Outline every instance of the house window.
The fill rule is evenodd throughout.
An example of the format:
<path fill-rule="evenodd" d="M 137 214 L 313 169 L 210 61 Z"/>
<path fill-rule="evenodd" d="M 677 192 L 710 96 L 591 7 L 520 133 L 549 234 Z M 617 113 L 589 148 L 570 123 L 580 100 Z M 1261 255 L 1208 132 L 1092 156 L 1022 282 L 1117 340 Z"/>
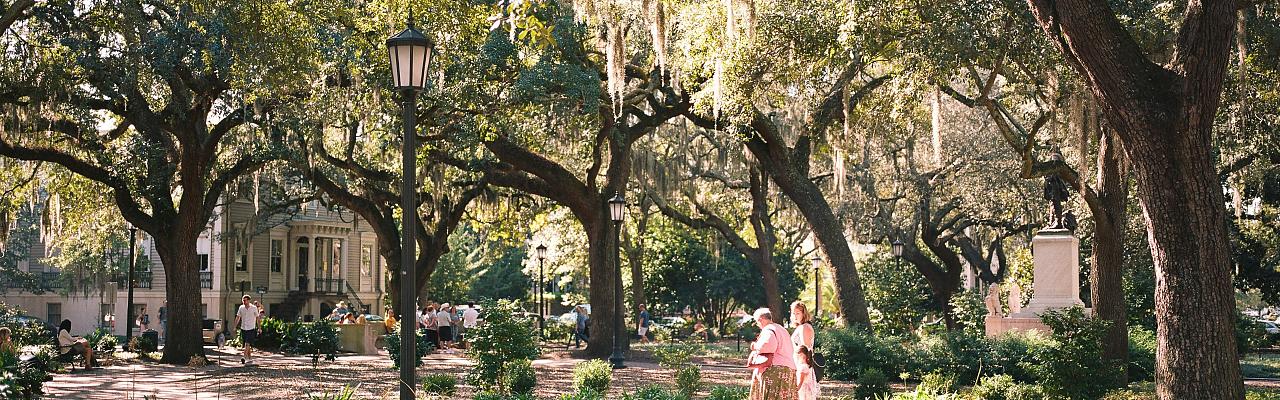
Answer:
<path fill-rule="evenodd" d="M 59 324 L 62 320 L 61 303 L 47 303 L 47 317 L 46 321 L 52 324 Z"/>
<path fill-rule="evenodd" d="M 198 260 L 200 268 L 200 271 L 209 271 L 209 254 L 198 254 Z"/>
<path fill-rule="evenodd" d="M 361 247 L 361 256 L 360 260 L 362 277 L 363 276 L 367 277 L 372 275 L 372 246 L 365 245 Z"/>
<path fill-rule="evenodd" d="M 271 249 L 270 256 L 271 254 L 270 266 L 271 272 L 278 273 L 282 272 L 282 264 L 283 240 L 271 240 Z"/>

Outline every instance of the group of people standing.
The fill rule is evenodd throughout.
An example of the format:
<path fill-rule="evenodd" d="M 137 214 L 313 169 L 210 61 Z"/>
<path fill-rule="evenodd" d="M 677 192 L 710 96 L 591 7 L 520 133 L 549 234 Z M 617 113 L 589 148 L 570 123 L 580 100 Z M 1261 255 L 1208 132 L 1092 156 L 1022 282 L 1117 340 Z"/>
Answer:
<path fill-rule="evenodd" d="M 814 340 L 814 331 L 811 317 L 804 303 L 798 301 L 791 304 L 792 327 L 794 331 L 788 334 L 787 329 L 775 321 L 771 311 L 767 308 L 757 309 L 753 316 L 757 325 L 761 330 L 759 335 L 751 347 L 752 351 L 747 366 L 753 370 L 750 389 L 750 400 L 817 400 L 819 393 L 819 389 L 813 366 L 815 365 L 813 352 Z"/>
<path fill-rule="evenodd" d="M 455 345 L 460 343 L 464 348 L 466 343 L 464 336 L 467 330 L 476 327 L 479 315 L 474 303 L 468 303 L 467 307 L 459 313 L 458 307 L 446 302 L 440 305 L 430 304 L 425 307 L 417 314 L 418 328 L 424 330 L 428 341 L 434 344 L 435 348 L 447 352 L 451 352 Z"/>

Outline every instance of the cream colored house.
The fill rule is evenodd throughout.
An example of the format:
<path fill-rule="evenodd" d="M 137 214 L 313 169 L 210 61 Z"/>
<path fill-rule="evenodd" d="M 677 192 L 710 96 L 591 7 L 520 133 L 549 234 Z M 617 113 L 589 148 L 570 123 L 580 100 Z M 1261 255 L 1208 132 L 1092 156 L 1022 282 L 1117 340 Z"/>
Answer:
<path fill-rule="evenodd" d="M 255 207 L 252 200 L 242 199 L 220 207 L 206 232 L 202 233 L 196 248 L 201 265 L 200 283 L 203 312 L 206 318 L 231 319 L 243 293 L 262 301 L 268 315 L 277 318 L 311 320 L 325 317 L 340 300 L 366 313 L 380 314 L 386 279 L 385 265 L 378 252 L 376 237 L 362 219 L 347 210 L 330 210 L 312 202 L 295 214 L 273 216 L 263 223 L 254 223 Z M 57 293 L 34 294 L 15 288 L 8 289 L 0 298 L 2 302 L 18 306 L 29 315 L 56 324 L 65 318 L 73 321 L 73 334 L 85 334 L 100 326 L 111 327 L 116 334 L 125 334 L 127 289 L 122 282 L 89 294 L 62 295 Z M 145 306 L 150 317 L 150 328 L 160 331 L 159 310 L 165 302 L 165 276 L 161 261 L 150 239 L 139 231 L 138 252 L 151 261 L 135 269 L 134 310 Z M 45 244 L 37 242 L 31 249 L 32 258 L 18 264 L 20 269 L 39 274 L 51 283 L 59 273 L 39 261 L 48 254 Z"/>

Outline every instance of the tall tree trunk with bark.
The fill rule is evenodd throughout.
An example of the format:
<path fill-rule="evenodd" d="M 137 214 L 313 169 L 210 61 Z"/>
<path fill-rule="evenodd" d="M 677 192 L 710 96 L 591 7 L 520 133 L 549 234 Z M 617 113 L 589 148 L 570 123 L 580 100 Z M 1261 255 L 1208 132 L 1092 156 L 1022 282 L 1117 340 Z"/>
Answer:
<path fill-rule="evenodd" d="M 1233 328 L 1234 305 L 1230 250 L 1225 227 L 1224 199 L 1212 147 L 1213 120 L 1219 106 L 1239 1 L 1188 0 L 1170 62 L 1165 67 L 1151 62 L 1105 2 L 1080 0 L 1027 0 L 1039 24 L 1088 83 L 1132 163 L 1156 272 L 1157 365 L 1156 370 L 1157 395 L 1163 399 L 1242 399 L 1244 394 Z"/>
<path fill-rule="evenodd" d="M 1128 319 L 1123 284 L 1123 274 L 1125 266 L 1124 241 L 1127 214 L 1128 184 L 1124 157 L 1117 138 L 1104 134 L 1099 128 L 1099 146 L 1097 160 L 1096 204 L 1090 203 L 1095 224 L 1095 231 L 1092 249 L 1090 281 L 1091 299 L 1094 315 L 1111 323 L 1104 340 L 1104 357 L 1121 365 L 1128 365 Z"/>

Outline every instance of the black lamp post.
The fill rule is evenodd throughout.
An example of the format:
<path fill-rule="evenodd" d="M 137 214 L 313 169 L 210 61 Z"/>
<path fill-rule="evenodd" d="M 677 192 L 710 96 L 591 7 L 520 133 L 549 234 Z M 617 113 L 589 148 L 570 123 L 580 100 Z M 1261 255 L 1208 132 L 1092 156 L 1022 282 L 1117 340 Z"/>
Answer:
<path fill-rule="evenodd" d="M 545 286 L 544 261 L 546 257 L 547 248 L 544 244 L 540 244 L 535 248 L 537 258 L 539 262 L 539 284 L 536 295 L 538 303 L 539 323 L 539 338 L 542 338 L 544 334 L 546 313 L 544 309 L 545 299 Z"/>
<path fill-rule="evenodd" d="M 620 192 L 608 201 L 611 218 L 615 225 L 615 258 L 614 312 L 613 331 L 613 352 L 609 359 L 614 369 L 625 368 L 625 358 L 622 347 L 625 337 L 622 332 L 623 316 L 625 309 L 623 305 L 620 261 L 620 232 L 625 212 L 625 200 Z"/>
<path fill-rule="evenodd" d="M 903 255 L 904 245 L 905 244 L 898 239 L 895 239 L 892 243 L 892 253 L 895 258 L 896 267 L 900 267 L 900 263 Z"/>
<path fill-rule="evenodd" d="M 415 177 L 416 131 L 416 94 L 426 87 L 428 70 L 434 49 L 434 43 L 413 27 L 411 13 L 407 28 L 386 41 L 394 87 L 402 95 L 402 107 L 403 129 L 401 198 L 402 220 L 402 257 L 400 267 L 401 282 L 400 351 L 400 400 L 414 399 L 416 354 L 415 343 L 415 317 L 416 299 L 414 262 L 416 258 L 414 235 L 416 231 L 416 181 Z"/>
<path fill-rule="evenodd" d="M 813 268 L 814 276 L 815 303 L 811 319 L 816 318 L 819 312 L 821 304 L 820 290 L 821 286 L 820 280 L 821 276 L 820 272 L 821 270 L 821 257 L 815 252 L 811 259 Z"/>
<path fill-rule="evenodd" d="M 129 237 L 129 258 L 127 306 L 126 317 L 127 315 L 126 326 L 126 339 L 124 343 L 130 343 L 132 336 L 132 331 L 134 320 L 134 312 L 133 308 L 134 298 L 134 287 L 135 277 L 134 273 L 136 260 L 135 250 L 136 242 L 136 234 L 137 228 L 130 224 L 128 225 Z"/>

